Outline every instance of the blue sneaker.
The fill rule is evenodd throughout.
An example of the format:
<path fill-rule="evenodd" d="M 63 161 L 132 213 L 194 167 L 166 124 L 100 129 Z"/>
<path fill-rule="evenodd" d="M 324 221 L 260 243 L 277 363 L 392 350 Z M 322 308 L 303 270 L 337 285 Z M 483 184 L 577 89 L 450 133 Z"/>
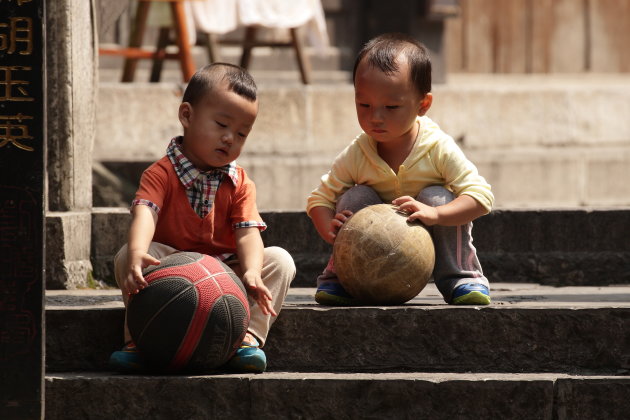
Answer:
<path fill-rule="evenodd" d="M 489 289 L 484 285 L 476 283 L 468 283 L 457 286 L 453 293 L 451 299 L 451 304 L 458 305 L 487 305 L 491 303 Z"/>
<path fill-rule="evenodd" d="M 139 373 L 145 371 L 146 367 L 142 356 L 133 342 L 129 342 L 121 349 L 123 350 L 113 352 L 109 360 L 109 366 L 114 370 L 121 373 Z"/>
<path fill-rule="evenodd" d="M 356 299 L 351 296 L 343 287 L 339 282 L 322 282 L 317 288 L 315 296 L 315 301 L 321 305 L 334 306 L 349 306 L 356 305 L 357 303 Z"/>
<path fill-rule="evenodd" d="M 248 343 L 243 342 L 238 350 L 236 351 L 234 356 L 228 361 L 227 366 L 232 370 L 243 373 L 261 373 L 265 371 L 267 365 L 266 360 L 266 356 L 263 350 L 259 348 L 259 343 L 254 337 L 254 342 Z"/>

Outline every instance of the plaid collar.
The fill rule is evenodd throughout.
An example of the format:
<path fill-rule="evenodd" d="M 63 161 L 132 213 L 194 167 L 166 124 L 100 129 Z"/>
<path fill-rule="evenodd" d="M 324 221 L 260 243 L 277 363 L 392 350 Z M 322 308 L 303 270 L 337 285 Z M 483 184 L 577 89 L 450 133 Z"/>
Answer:
<path fill-rule="evenodd" d="M 178 177 L 187 190 L 193 187 L 194 183 L 200 175 L 205 176 L 211 174 L 217 175 L 222 174 L 226 174 L 236 187 L 238 183 L 238 175 L 236 169 L 236 162 L 234 161 L 224 166 L 203 172 L 199 170 L 186 158 L 182 152 L 180 145 L 183 138 L 181 135 L 173 138 L 170 142 L 166 153 L 173 166 Z"/>

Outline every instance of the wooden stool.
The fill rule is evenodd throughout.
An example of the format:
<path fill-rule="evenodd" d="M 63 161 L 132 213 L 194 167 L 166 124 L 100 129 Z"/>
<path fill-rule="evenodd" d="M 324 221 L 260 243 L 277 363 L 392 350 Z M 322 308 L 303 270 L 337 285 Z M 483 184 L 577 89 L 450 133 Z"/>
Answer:
<path fill-rule="evenodd" d="M 214 62 L 218 60 L 217 43 L 232 44 L 242 44 L 243 49 L 240 62 L 240 66 L 246 69 L 248 68 L 251 60 L 251 53 L 253 48 L 262 46 L 271 47 L 290 47 L 295 50 L 296 58 L 300 72 L 302 84 L 310 84 L 310 63 L 307 56 L 304 52 L 304 48 L 298 33 L 298 28 L 289 28 L 291 39 L 289 42 L 270 42 L 257 40 L 256 37 L 259 27 L 255 26 L 246 26 L 245 35 L 243 42 L 226 41 L 222 42 L 217 40 L 216 35 L 212 34 L 207 34 L 208 55 L 210 62 Z"/>
<path fill-rule="evenodd" d="M 99 49 L 99 54 L 125 56 L 125 60 L 122 78 L 122 82 L 133 82 L 138 59 L 150 59 L 154 60 L 151 78 L 151 82 L 159 80 L 159 70 L 156 76 L 156 67 L 159 63 L 160 70 L 163 59 L 174 59 L 180 61 L 182 71 L 183 81 L 188 82 L 196 70 L 192 58 L 185 13 L 183 2 L 188 0 L 138 0 L 138 6 L 133 29 L 128 48 L 118 49 Z M 141 48 L 150 6 L 153 1 L 169 1 L 176 34 L 175 42 L 178 47 L 178 53 L 166 53 L 165 46 L 154 51 L 145 50 Z M 160 32 L 160 39 L 168 35 L 168 30 L 164 36 L 164 28 Z"/>

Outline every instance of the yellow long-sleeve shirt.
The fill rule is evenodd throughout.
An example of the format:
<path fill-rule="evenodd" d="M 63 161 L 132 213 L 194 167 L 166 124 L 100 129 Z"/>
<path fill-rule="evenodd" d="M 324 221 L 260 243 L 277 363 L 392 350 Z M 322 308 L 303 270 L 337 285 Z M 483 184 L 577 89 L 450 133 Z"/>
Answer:
<path fill-rule="evenodd" d="M 353 186 L 359 184 L 370 186 L 375 190 L 384 202 L 390 202 L 394 199 L 404 195 L 416 197 L 422 189 L 432 185 L 443 185 L 457 196 L 464 194 L 474 197 L 489 213 L 493 205 L 494 197 L 491 191 L 491 187 L 479 173 L 475 165 L 468 160 L 452 138 L 441 130 L 437 124 L 427 117 L 417 117 L 420 126 L 417 140 L 412 150 L 396 173 L 389 166 L 378 154 L 376 141 L 365 133 L 361 134 L 337 156 L 330 171 L 321 177 L 321 183 L 309 196 L 307 202 L 307 214 L 314 207 L 323 206 L 334 210 L 336 202 L 340 195 Z"/>

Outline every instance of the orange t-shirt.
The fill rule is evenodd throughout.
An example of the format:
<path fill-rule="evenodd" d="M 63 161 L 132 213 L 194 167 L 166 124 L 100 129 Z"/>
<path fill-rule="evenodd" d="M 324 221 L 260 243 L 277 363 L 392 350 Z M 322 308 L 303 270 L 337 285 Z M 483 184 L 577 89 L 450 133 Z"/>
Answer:
<path fill-rule="evenodd" d="M 184 187 L 177 174 L 169 158 L 165 156 L 144 171 L 135 198 L 139 200 L 151 202 L 159 208 L 158 218 L 153 241 L 165 244 L 181 251 L 189 251 L 212 255 L 217 255 L 236 252 L 235 227 L 239 223 L 264 229 L 265 225 L 257 209 L 255 185 L 240 166 L 236 166 L 237 181 L 236 185 L 229 179 L 224 179 L 219 186 L 210 212 L 202 219 L 191 206 Z"/>

